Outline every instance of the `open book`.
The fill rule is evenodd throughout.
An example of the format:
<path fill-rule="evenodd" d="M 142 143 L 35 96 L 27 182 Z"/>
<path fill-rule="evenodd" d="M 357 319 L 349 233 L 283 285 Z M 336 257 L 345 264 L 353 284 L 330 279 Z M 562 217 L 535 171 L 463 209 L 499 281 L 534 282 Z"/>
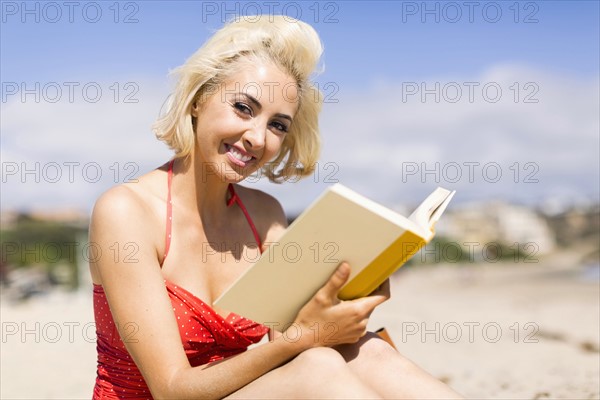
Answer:
<path fill-rule="evenodd" d="M 346 261 L 350 264 L 351 272 L 348 282 L 339 293 L 339 298 L 345 300 L 367 296 L 379 286 L 434 236 L 434 226 L 455 193 L 439 187 L 429 195 L 408 218 L 401 215 L 357 193 L 338 183 L 330 187 L 301 214 L 287 229 L 277 243 L 264 243 L 269 246 L 258 261 L 235 281 L 213 304 L 219 307 L 279 330 L 284 330 L 293 322 L 298 312 L 326 282 L 341 261 Z"/>

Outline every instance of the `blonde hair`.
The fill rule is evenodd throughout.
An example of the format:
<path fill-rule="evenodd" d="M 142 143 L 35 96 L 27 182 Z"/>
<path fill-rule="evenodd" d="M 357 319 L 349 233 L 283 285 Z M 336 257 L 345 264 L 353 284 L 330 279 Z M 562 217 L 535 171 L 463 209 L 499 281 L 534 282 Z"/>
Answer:
<path fill-rule="evenodd" d="M 295 177 L 305 177 L 313 172 L 319 155 L 320 145 L 318 117 L 323 101 L 322 93 L 309 80 L 322 53 L 322 46 L 318 35 L 310 25 L 286 16 L 264 15 L 266 16 L 240 17 L 231 21 L 218 31 L 180 67 L 174 71 L 178 78 L 176 88 L 164 114 L 153 124 L 153 131 L 158 139 L 165 142 L 175 153 L 175 158 L 188 157 L 194 148 L 195 138 L 192 122 L 191 109 L 193 102 L 219 84 L 221 84 L 239 68 L 239 61 L 254 57 L 272 62 L 296 80 L 299 94 L 299 105 L 293 121 L 277 156 L 263 167 L 262 172 L 273 182 L 279 182 Z M 283 167 L 277 171 L 276 168 L 283 163 Z"/>

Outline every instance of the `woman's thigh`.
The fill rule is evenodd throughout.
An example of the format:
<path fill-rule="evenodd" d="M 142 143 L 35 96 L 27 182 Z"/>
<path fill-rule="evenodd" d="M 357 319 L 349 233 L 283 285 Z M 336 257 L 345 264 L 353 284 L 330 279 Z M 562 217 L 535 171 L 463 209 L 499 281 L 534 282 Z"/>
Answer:
<path fill-rule="evenodd" d="M 364 385 L 355 375 L 339 352 L 330 348 L 321 348 L 308 349 L 286 364 L 267 373 L 230 395 L 227 399 L 272 398 L 313 398 L 317 399 L 330 398 L 359 399 L 380 398 L 375 391 Z"/>
<path fill-rule="evenodd" d="M 445 384 L 429 374 L 405 357 L 374 333 L 368 333 L 355 344 L 336 345 L 335 350 L 339 352 L 347 363 L 348 367 L 356 376 L 360 377 L 362 384 L 377 392 L 382 398 L 405 399 L 458 399 L 463 398 Z"/>

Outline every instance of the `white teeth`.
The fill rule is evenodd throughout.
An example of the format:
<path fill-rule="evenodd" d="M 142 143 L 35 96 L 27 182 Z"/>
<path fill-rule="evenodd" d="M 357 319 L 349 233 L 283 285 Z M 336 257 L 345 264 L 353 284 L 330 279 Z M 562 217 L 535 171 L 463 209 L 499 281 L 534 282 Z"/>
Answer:
<path fill-rule="evenodd" d="M 250 161 L 252 158 L 252 156 L 247 156 L 243 155 L 239 152 L 233 147 L 230 147 L 230 153 L 237 159 L 241 161 L 246 162 Z"/>

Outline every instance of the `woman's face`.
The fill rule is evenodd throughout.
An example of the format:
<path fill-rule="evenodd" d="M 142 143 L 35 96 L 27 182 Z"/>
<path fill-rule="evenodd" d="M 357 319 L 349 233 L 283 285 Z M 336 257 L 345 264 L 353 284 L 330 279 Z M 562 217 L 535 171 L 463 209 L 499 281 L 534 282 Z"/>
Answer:
<path fill-rule="evenodd" d="M 208 98 L 193 105 L 192 116 L 196 117 L 195 133 L 196 137 L 195 156 L 202 165 L 203 180 L 207 178 L 208 174 L 215 175 L 227 182 L 238 182 L 250 175 L 276 156 L 291 125 L 298 106 L 298 98 L 297 85 L 294 79 L 272 64 L 256 62 L 249 63 L 239 72 L 233 75 L 216 89 Z"/>

